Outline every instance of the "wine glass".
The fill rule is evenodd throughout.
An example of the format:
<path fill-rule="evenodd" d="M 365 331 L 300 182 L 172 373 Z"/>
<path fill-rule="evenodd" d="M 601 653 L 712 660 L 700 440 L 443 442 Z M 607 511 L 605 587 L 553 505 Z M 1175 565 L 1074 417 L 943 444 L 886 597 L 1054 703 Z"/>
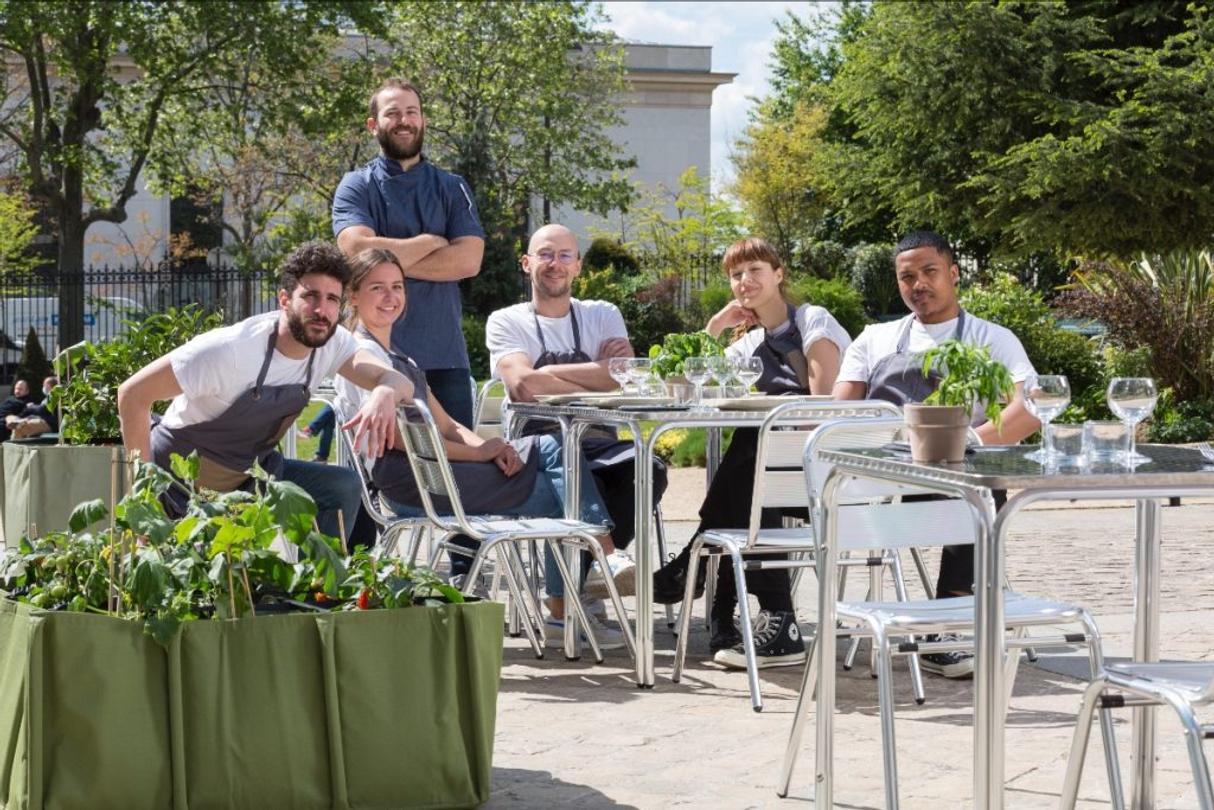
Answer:
<path fill-rule="evenodd" d="M 1136 425 L 1152 413 L 1158 397 L 1157 390 L 1153 379 L 1141 377 L 1119 377 L 1111 380 L 1107 390 L 1107 401 L 1111 411 L 1125 424 L 1129 433 L 1129 448 L 1126 459 L 1127 463 L 1133 463 L 1151 460 L 1136 452 Z"/>
<path fill-rule="evenodd" d="M 744 396 L 749 397 L 751 388 L 762 375 L 763 367 L 762 359 L 754 355 L 737 359 L 734 365 L 734 372 L 745 387 Z"/>
<path fill-rule="evenodd" d="M 702 386 L 710 377 L 709 358 L 697 356 L 685 358 L 683 362 L 683 373 L 687 380 L 694 385 L 695 389 L 693 411 L 707 410 L 702 402 Z"/>
<path fill-rule="evenodd" d="M 1058 455 L 1054 447 L 1052 430 L 1050 424 L 1052 420 L 1062 413 L 1070 402 L 1071 394 L 1068 379 L 1063 375 L 1041 375 L 1031 374 L 1025 380 L 1023 386 L 1023 394 L 1026 406 L 1041 422 L 1042 446 L 1038 451 L 1028 454 L 1028 458 L 1044 463 L 1051 461 Z"/>
<path fill-rule="evenodd" d="M 648 380 L 652 373 L 652 360 L 649 358 L 635 357 L 629 359 L 628 366 L 628 378 L 635 385 L 638 396 L 642 395 L 642 386 Z"/>
<path fill-rule="evenodd" d="M 633 358 L 621 357 L 614 357 L 609 360 L 608 367 L 608 372 L 611 377 L 620 387 L 622 393 L 626 393 L 626 388 L 629 381 L 629 364 Z"/>
<path fill-rule="evenodd" d="M 721 390 L 720 394 L 722 398 L 726 397 L 725 388 L 734 381 L 734 365 L 732 359 L 723 355 L 707 357 L 709 372 Z"/>

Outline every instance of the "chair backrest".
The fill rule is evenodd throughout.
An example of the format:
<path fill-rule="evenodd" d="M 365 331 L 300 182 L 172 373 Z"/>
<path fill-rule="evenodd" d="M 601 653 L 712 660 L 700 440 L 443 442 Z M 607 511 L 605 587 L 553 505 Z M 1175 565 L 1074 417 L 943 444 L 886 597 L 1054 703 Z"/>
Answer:
<path fill-rule="evenodd" d="M 839 493 L 837 542 L 839 550 L 868 550 L 923 546 L 940 546 L 975 542 L 977 530 L 969 504 L 962 499 L 943 496 L 930 500 L 903 501 L 906 495 L 936 493 L 912 486 L 859 479 L 845 484 Z M 824 450 L 876 448 L 895 440 L 904 430 L 904 422 L 900 416 L 895 418 L 865 419 L 841 419 L 821 424 L 804 448 L 805 483 L 811 502 L 812 525 L 820 543 L 822 489 L 833 465 L 820 459 L 819 453 Z"/>
<path fill-rule="evenodd" d="M 338 442 L 338 463 L 353 469 L 359 477 L 363 505 L 370 517 L 381 527 L 386 527 L 395 518 L 383 510 L 370 476 L 370 472 L 354 445 L 349 431 L 341 427 L 350 417 L 342 410 L 340 398 L 332 401 L 337 426 L 336 430 Z"/>
<path fill-rule="evenodd" d="M 756 457 L 755 484 L 749 526 L 749 543 L 753 543 L 758 536 L 762 508 L 810 507 L 810 502 L 806 490 L 803 463 L 805 442 L 822 422 L 843 417 L 872 418 L 899 414 L 897 407 L 884 401 L 866 400 L 862 401 L 795 401 L 777 406 L 769 413 L 760 427 Z"/>
<path fill-rule="evenodd" d="M 502 419 L 502 407 L 506 397 L 505 384 L 500 380 L 492 379 L 485 382 L 476 393 L 475 403 L 473 431 L 483 438 L 506 438 L 506 427 Z"/>
<path fill-rule="evenodd" d="M 397 419 L 424 510 L 431 521 L 445 531 L 463 533 L 475 539 L 483 539 L 483 533 L 473 527 L 465 514 L 443 442 L 431 412 L 422 400 L 415 399 L 410 403 L 398 408 Z M 434 501 L 436 497 L 446 498 L 450 504 L 450 513 L 443 514 L 437 509 Z"/>

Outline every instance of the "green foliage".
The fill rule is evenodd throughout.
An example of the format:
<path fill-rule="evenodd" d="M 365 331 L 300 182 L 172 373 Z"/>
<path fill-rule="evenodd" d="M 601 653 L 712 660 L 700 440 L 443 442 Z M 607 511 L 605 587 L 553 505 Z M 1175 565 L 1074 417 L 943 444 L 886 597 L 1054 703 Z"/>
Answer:
<path fill-rule="evenodd" d="M 1144 256 L 1129 264 L 1110 262 L 1085 264 L 1075 274 L 1076 284 L 1059 298 L 1060 304 L 1075 314 L 1098 319 L 1108 327 L 1110 339 L 1123 348 L 1147 347 L 1150 355 L 1149 376 L 1155 377 L 1160 387 L 1174 388 L 1179 399 L 1205 401 L 1214 399 L 1214 259 L 1208 251 L 1178 251 L 1162 256 Z"/>
<path fill-rule="evenodd" d="M 1204 441 L 1214 437 L 1214 401 L 1185 401 L 1177 402 L 1173 390 L 1165 388 L 1161 393 L 1148 428 L 1147 438 L 1149 442 L 1169 443 L 1184 443 Z"/>
<path fill-rule="evenodd" d="M 1108 378 L 1100 352 L 1093 341 L 1081 335 L 1059 327 L 1052 312 L 1044 302 L 1042 294 L 1020 283 L 1010 274 L 1000 273 L 984 283 L 970 287 L 959 295 L 961 304 L 967 312 L 1006 327 L 1018 337 L 1037 372 L 1043 374 L 1064 374 L 1071 386 L 1073 406 L 1057 421 L 1063 422 L 1082 421 L 1086 418 L 1099 418 L 1103 411 L 1104 393 Z"/>
<path fill-rule="evenodd" d="M 31 392 L 39 391 L 43 380 L 54 373 L 53 366 L 46 356 L 35 329 L 32 325 L 26 336 L 20 360 L 14 371 L 14 380 L 23 379 L 30 383 Z"/>
<path fill-rule="evenodd" d="M 679 287 L 679 279 L 670 276 L 654 281 L 649 274 L 624 274 L 610 268 L 599 271 L 584 272 L 573 282 L 573 296 L 583 300 L 603 300 L 615 304 L 620 310 L 635 351 L 639 354 L 648 346 L 661 341 L 667 333 L 687 328 L 683 315 L 675 303 L 675 295 Z"/>
<path fill-rule="evenodd" d="M 56 370 L 62 384 L 52 394 L 51 408 L 62 407 L 63 420 L 60 432 L 69 443 L 78 444 L 118 443 L 121 436 L 117 410 L 117 388 L 125 380 L 144 366 L 194 337 L 219 326 L 223 321 L 219 313 L 207 313 L 198 305 L 193 304 L 180 309 L 172 308 L 137 322 L 127 322 L 128 330 L 124 335 L 107 342 L 77 344 L 56 359 Z"/>
<path fill-rule="evenodd" d="M 653 360 L 653 371 L 662 378 L 683 373 L 683 360 L 691 357 L 712 356 L 719 356 L 724 354 L 725 343 L 704 331 L 688 333 L 674 333 L 666 334 L 660 345 L 656 344 L 649 346 L 647 356 Z"/>
<path fill-rule="evenodd" d="M 477 380 L 486 379 L 490 376 L 489 361 L 489 354 L 485 337 L 485 321 L 476 315 L 464 314 L 461 320 L 462 328 L 469 359 L 471 375 Z"/>
<path fill-rule="evenodd" d="M 905 311 L 901 301 L 894 270 L 893 245 L 885 244 L 862 244 L 855 247 L 852 252 L 852 261 L 850 270 L 851 284 L 861 293 L 867 313 L 874 318 Z"/>
<path fill-rule="evenodd" d="M 840 242 L 829 240 L 811 242 L 802 253 L 798 269 L 803 273 L 810 273 L 824 279 L 847 278 L 850 274 L 852 263 L 852 252 Z"/>
<path fill-rule="evenodd" d="M 628 249 L 617 240 L 609 237 L 599 237 L 594 239 L 584 255 L 582 265 L 583 271 L 594 270 L 602 270 L 610 268 L 623 273 L 636 273 L 640 268 L 640 262 Z"/>
<path fill-rule="evenodd" d="M 40 228 L 34 223 L 35 212 L 24 196 L 0 190 L 0 276 L 19 273 L 33 269 L 39 262 L 38 257 L 29 255 L 29 250 Z"/>
<path fill-rule="evenodd" d="M 698 294 L 698 300 L 701 310 L 707 313 L 716 313 L 726 306 L 734 297 L 729 284 L 719 281 L 713 281 L 700 290 Z"/>
<path fill-rule="evenodd" d="M 17 552 L 0 563 L 0 585 L 7 596 L 43 609 L 109 614 L 143 623 L 146 632 L 167 647 L 184 622 L 206 618 L 227 619 L 255 615 L 260 610 L 344 608 L 403 607 L 433 599 L 460 602 L 463 596 L 439 581 L 432 572 L 414 568 L 397 559 L 383 560 L 378 551 L 342 558 L 338 541 L 314 530 L 315 503 L 295 484 L 270 479 L 263 471 L 255 468 L 253 492 L 216 493 L 194 487 L 199 458 L 194 454 L 186 460 L 174 454 L 172 466 L 180 481 L 152 464 L 136 462 L 132 491 L 116 505 L 109 527 L 95 528 L 110 515 L 101 500 L 82 503 L 72 513 L 69 530 L 34 539 L 22 538 Z M 161 496 L 170 487 L 182 488 L 189 495 L 185 516 L 177 521 L 165 514 Z M 299 562 L 287 562 L 270 545 L 280 536 L 299 547 Z"/>
<path fill-rule="evenodd" d="M 998 429 L 1001 421 L 1002 402 L 1011 398 L 1015 392 L 1011 375 L 1003 364 L 991 358 L 987 348 L 964 343 L 955 339 L 950 339 L 922 353 L 922 371 L 925 377 L 938 369 L 943 375 L 939 385 L 923 402 L 928 405 L 960 406 L 970 410 L 979 402 L 985 403 L 984 412 L 988 420 Z"/>
<path fill-rule="evenodd" d="M 857 336 L 870 321 L 865 311 L 862 297 L 858 290 L 842 278 L 825 279 L 814 277 L 806 277 L 793 282 L 791 289 L 794 298 L 826 308 L 852 337 Z"/>

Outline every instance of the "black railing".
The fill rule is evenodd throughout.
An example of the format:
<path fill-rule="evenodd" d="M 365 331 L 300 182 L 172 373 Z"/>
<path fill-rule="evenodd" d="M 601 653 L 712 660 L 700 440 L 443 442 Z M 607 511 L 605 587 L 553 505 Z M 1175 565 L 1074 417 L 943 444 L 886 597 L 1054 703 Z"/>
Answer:
<path fill-rule="evenodd" d="M 154 268 L 90 267 L 82 271 L 50 275 L 35 273 L 0 276 L 0 378 L 8 382 L 32 326 L 47 356 L 53 358 L 59 348 L 60 297 L 82 288 L 84 301 L 83 339 L 97 342 L 121 335 L 126 329 L 124 321 L 140 319 L 148 314 L 196 303 L 208 311 L 221 312 L 225 323 L 233 323 L 251 315 L 275 309 L 276 274 L 266 271 L 249 272 L 223 267 L 184 268 L 168 265 Z"/>

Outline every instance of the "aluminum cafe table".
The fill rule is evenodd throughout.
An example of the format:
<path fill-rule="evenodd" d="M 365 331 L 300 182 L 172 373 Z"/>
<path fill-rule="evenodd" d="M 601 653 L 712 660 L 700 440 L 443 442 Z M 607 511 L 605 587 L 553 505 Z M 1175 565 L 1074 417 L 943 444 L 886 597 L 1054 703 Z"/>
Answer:
<path fill-rule="evenodd" d="M 838 523 L 834 515 L 840 489 L 848 480 L 867 479 L 913 485 L 961 497 L 971 506 L 977 531 L 975 555 L 975 640 L 974 807 L 993 810 L 1004 807 L 1004 633 L 1002 589 L 1008 523 L 1022 508 L 1041 500 L 1133 499 L 1136 510 L 1134 659 L 1142 661 L 1158 660 L 1159 595 L 1160 499 L 1214 493 L 1214 467 L 1195 449 L 1161 445 L 1140 445 L 1137 450 L 1151 460 L 1130 469 L 1113 463 L 1081 468 L 1048 469 L 1025 457 L 1035 446 L 981 447 L 957 464 L 927 464 L 911 462 L 909 455 L 886 449 L 823 451 L 819 458 L 834 465 L 823 488 L 823 550 L 818 560 L 819 582 L 834 582 Z M 832 807 L 833 721 L 835 697 L 835 660 L 827 651 L 835 650 L 835 594 L 832 588 L 819 589 L 819 641 L 816 724 L 815 806 Z M 1131 807 L 1142 810 L 1154 807 L 1155 720 L 1153 708 L 1134 708 L 1132 718 Z M 986 488 L 1016 491 L 996 516 L 982 495 Z M 802 696 L 803 712 L 809 706 L 808 696 Z"/>
<path fill-rule="evenodd" d="M 636 593 L 635 637 L 636 645 L 636 684 L 642 688 L 651 688 L 655 685 L 652 579 L 654 568 L 653 527 L 652 461 L 656 444 L 662 433 L 677 428 L 705 429 L 760 427 L 773 409 L 692 411 L 685 408 L 640 405 L 626 408 L 611 408 L 574 404 L 511 403 L 511 420 L 539 419 L 558 422 L 562 429 L 566 482 L 566 515 L 576 518 L 580 484 L 578 475 L 581 438 L 589 427 L 598 425 L 628 428 L 632 435 L 637 457 L 635 484 L 636 514 L 635 537 Z M 789 404 L 799 402 L 800 406 L 812 409 L 814 405 L 823 404 L 821 419 L 862 415 L 873 408 L 874 403 L 867 401 L 835 403 L 819 398 L 780 397 Z M 577 636 L 572 622 L 566 622 L 566 656 L 577 656 Z M 642 434 L 642 423 L 654 424 L 647 438 Z M 578 566 L 571 566 L 573 576 L 578 576 Z M 878 403 L 879 408 L 888 408 L 887 403 Z"/>

